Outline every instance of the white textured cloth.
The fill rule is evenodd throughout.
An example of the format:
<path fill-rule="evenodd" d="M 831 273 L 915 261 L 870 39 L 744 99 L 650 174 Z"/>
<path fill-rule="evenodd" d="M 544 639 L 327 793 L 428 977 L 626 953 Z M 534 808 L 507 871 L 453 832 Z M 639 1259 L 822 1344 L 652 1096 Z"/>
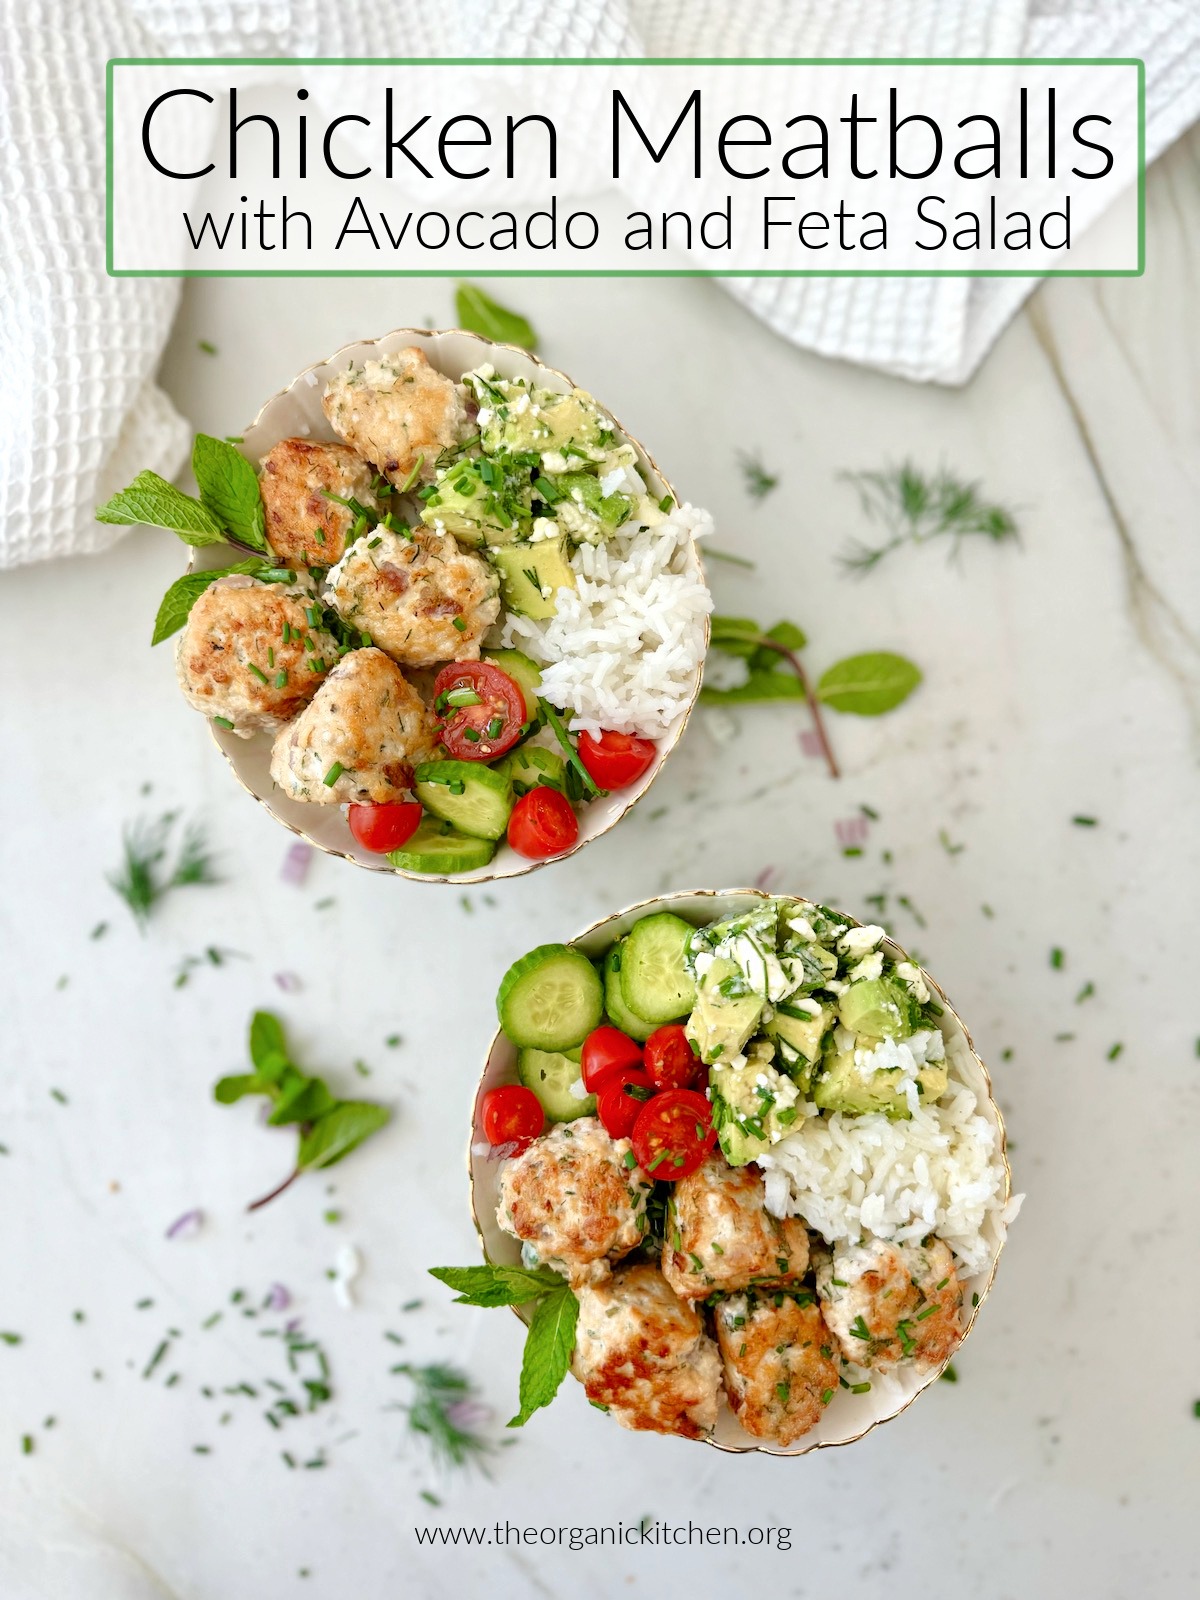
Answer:
<path fill-rule="evenodd" d="M 1155 156 L 1200 113 L 1200 7 L 1192 0 L 573 0 L 173 0 L 0 0 L 0 567 L 105 548 L 121 531 L 93 522 L 93 508 L 144 466 L 172 476 L 184 459 L 191 430 L 153 381 L 180 292 L 177 280 L 108 278 L 104 262 L 104 64 L 110 56 L 193 55 L 349 56 L 492 55 L 793 56 L 1138 55 L 1147 66 L 1147 157 Z M 1023 279 L 720 279 L 726 289 L 783 336 L 806 348 L 920 380 L 963 383 L 1034 284 Z"/>

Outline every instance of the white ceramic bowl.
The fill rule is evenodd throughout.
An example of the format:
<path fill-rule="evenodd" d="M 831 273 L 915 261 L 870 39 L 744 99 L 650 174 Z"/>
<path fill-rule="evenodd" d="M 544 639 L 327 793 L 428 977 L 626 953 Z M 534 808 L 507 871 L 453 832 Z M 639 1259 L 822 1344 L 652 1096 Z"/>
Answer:
<path fill-rule="evenodd" d="M 572 849 L 547 861 L 531 861 L 515 853 L 503 839 L 490 863 L 481 869 L 447 876 L 397 871 L 385 857 L 363 850 L 352 837 L 341 807 L 298 803 L 278 793 L 269 773 L 272 736 L 264 733 L 244 740 L 210 722 L 210 732 L 243 787 L 284 826 L 319 849 L 365 868 L 425 882 L 477 883 L 519 876 L 570 856 L 616 825 L 649 789 L 681 737 L 699 692 L 702 669 L 698 664 L 690 701 L 657 743 L 656 757 L 645 775 L 635 784 L 581 810 L 579 837 Z M 413 345 L 422 349 L 433 366 L 456 379 L 488 360 L 505 377 L 523 377 L 560 393 L 575 387 L 571 379 L 514 346 L 495 344 L 469 332 L 396 329 L 378 339 L 351 343 L 301 372 L 288 386 L 269 400 L 243 434 L 242 453 L 255 464 L 281 439 L 296 436 L 326 441 L 336 438 L 322 411 L 321 399 L 327 382 L 351 363 L 358 365 Z M 618 432 L 637 450 L 640 469 L 653 496 L 680 498 L 646 451 L 617 421 Z M 190 570 L 218 566 L 228 559 L 224 545 L 194 551 Z M 703 579 L 703 570 L 694 540 L 688 551 L 689 567 Z"/>
<path fill-rule="evenodd" d="M 885 1378 L 874 1377 L 869 1393 L 856 1396 L 841 1388 L 826 1408 L 818 1425 L 788 1449 L 766 1443 L 746 1433 L 722 1397 L 715 1433 L 703 1442 L 732 1453 L 757 1452 L 778 1455 L 802 1455 L 816 1449 L 854 1443 L 875 1427 L 898 1416 L 939 1377 L 945 1365 L 924 1373 L 901 1369 Z M 520 1245 L 496 1224 L 500 1163 L 474 1152 L 486 1145 L 479 1111 L 483 1094 L 492 1087 L 516 1081 L 516 1049 L 499 1030 L 492 1041 L 474 1103 L 469 1156 L 471 1204 L 475 1225 L 488 1261 L 511 1265 L 520 1262 Z M 597 922 L 569 942 L 587 954 L 598 957 L 640 917 L 666 909 L 700 925 L 740 913 L 758 901 L 779 897 L 758 889 L 684 891 L 644 901 Z M 938 984 L 925 972 L 925 980 L 946 1011 L 940 1025 L 952 1049 L 955 1038 L 966 1048 L 958 1052 L 982 1113 L 996 1130 L 1005 1175 L 1004 1202 L 1010 1198 L 1011 1182 L 1002 1117 L 993 1097 L 988 1071 L 975 1051 L 969 1034 Z M 965 1339 L 990 1289 L 1005 1240 L 1005 1229 L 993 1213 L 984 1227 L 990 1256 L 986 1269 L 964 1282 Z M 888 939 L 884 947 L 897 960 L 910 959 L 900 946 Z"/>

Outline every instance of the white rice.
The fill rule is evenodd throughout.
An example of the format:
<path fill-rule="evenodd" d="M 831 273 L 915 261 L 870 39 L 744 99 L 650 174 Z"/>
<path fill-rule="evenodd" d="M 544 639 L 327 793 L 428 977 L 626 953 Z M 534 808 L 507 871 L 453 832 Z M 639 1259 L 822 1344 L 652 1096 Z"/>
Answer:
<path fill-rule="evenodd" d="M 704 619 L 712 610 L 712 599 L 700 574 L 688 564 L 689 541 L 712 532 L 709 514 L 691 506 L 681 506 L 656 526 L 617 532 L 601 544 L 580 544 L 571 561 L 578 578 L 575 590 L 559 589 L 555 617 L 540 622 L 511 612 L 503 622 L 502 645 L 526 651 L 543 666 L 542 693 L 551 704 L 571 713 L 570 728 L 595 733 L 607 729 L 659 739 L 689 703 L 704 654 Z"/>
<path fill-rule="evenodd" d="M 961 1038 L 947 1042 L 952 1076 L 946 1093 L 934 1107 L 920 1107 L 909 1120 L 893 1122 L 881 1114 L 850 1116 L 837 1112 L 818 1116 L 814 1105 L 798 1128 L 757 1159 L 765 1171 L 767 1209 L 777 1215 L 798 1215 L 829 1243 L 858 1240 L 867 1235 L 898 1242 L 913 1241 L 933 1232 L 947 1243 L 969 1276 L 986 1268 L 1017 1205 L 1005 1209 L 1005 1176 L 996 1129 L 980 1111 L 976 1094 L 964 1080 Z"/>

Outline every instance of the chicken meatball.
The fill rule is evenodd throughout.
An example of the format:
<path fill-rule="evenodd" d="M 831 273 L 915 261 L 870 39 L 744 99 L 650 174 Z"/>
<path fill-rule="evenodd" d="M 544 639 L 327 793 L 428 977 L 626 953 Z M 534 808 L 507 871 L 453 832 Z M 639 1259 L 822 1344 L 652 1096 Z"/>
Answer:
<path fill-rule="evenodd" d="M 826 1320 L 848 1361 L 885 1372 L 904 1362 L 926 1371 L 947 1361 L 962 1337 L 960 1316 L 963 1294 L 948 1246 L 932 1236 L 919 1244 L 895 1244 L 875 1239 L 855 1245 L 838 1244 L 831 1252 L 823 1251 L 817 1265 L 817 1288 Z"/>
<path fill-rule="evenodd" d="M 433 481 L 438 455 L 464 437 L 467 415 L 464 392 L 456 383 L 433 368 L 420 348 L 412 347 L 359 366 L 352 365 L 329 382 L 322 403 L 334 431 L 397 486 L 405 485 L 414 472 L 421 481 Z"/>
<path fill-rule="evenodd" d="M 839 1385 L 834 1340 L 811 1293 L 779 1293 L 738 1295 L 720 1302 L 715 1311 L 716 1332 L 730 1404 L 743 1428 L 754 1436 L 787 1446 L 814 1427 Z"/>
<path fill-rule="evenodd" d="M 661 1267 L 672 1288 L 685 1300 L 703 1299 L 715 1291 L 729 1292 L 757 1285 L 784 1285 L 801 1280 L 809 1263 L 808 1235 L 803 1223 L 795 1219 L 778 1220 L 764 1210 L 764 1180 L 756 1167 L 732 1168 L 717 1151 L 694 1172 L 674 1184 Z"/>
<path fill-rule="evenodd" d="M 371 487 L 376 478 L 368 464 L 347 445 L 294 438 L 279 441 L 263 459 L 259 485 L 265 513 L 265 533 L 272 550 L 284 560 L 303 565 L 331 566 L 341 558 L 358 514 L 330 496 L 356 500 L 366 511 L 378 512 L 381 506 Z"/>
<path fill-rule="evenodd" d="M 308 585 L 268 583 L 246 575 L 230 575 L 214 581 L 194 603 L 176 648 L 176 669 L 187 702 L 209 718 L 222 718 L 240 738 L 278 729 L 305 707 L 321 685 L 328 667 L 337 659 L 338 644 L 328 632 L 311 624 L 320 614 L 319 601 Z"/>
<path fill-rule="evenodd" d="M 633 1161 L 629 1139 L 613 1140 L 598 1119 L 589 1117 L 555 1125 L 523 1152 L 506 1162 L 501 1174 L 497 1219 L 501 1228 L 532 1248 L 540 1261 L 564 1273 L 572 1283 L 606 1277 L 611 1263 L 626 1255 L 641 1242 L 647 1226 L 646 1205 L 652 1186 Z"/>
<path fill-rule="evenodd" d="M 635 1263 L 618 1270 L 608 1278 L 576 1289 L 579 1311 L 572 1370 L 593 1403 L 605 1407 L 622 1427 L 695 1438 L 708 1434 L 715 1425 L 720 1384 L 720 1360 L 696 1307 L 678 1298 L 655 1265 Z"/>
<path fill-rule="evenodd" d="M 309 706 L 275 737 L 270 769 L 272 779 L 289 798 L 322 804 L 391 802 L 403 799 L 412 785 L 412 767 L 430 758 L 437 743 L 437 724 L 426 706 L 398 668 L 382 651 L 373 648 L 350 651 L 332 670 Z"/>
<path fill-rule="evenodd" d="M 484 636 L 500 614 L 499 578 L 485 559 L 461 549 L 452 535 L 420 528 L 405 536 L 382 528 L 354 542 L 328 577 L 328 597 L 341 616 L 404 666 L 425 667 L 453 660 L 479 660 Z"/>

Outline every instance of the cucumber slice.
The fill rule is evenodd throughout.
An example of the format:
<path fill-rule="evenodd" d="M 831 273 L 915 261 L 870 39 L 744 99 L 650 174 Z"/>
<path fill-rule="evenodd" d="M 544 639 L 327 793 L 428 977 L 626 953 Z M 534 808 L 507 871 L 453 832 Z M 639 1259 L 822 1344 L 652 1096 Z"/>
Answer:
<path fill-rule="evenodd" d="M 497 996 L 497 1008 L 502 1028 L 509 1039 L 520 1048 L 562 1052 L 578 1047 L 598 1024 L 603 1013 L 603 989 L 592 963 L 581 953 L 561 944 L 540 946 L 516 962 L 503 977 Z"/>
<path fill-rule="evenodd" d="M 644 1042 L 654 1030 L 656 1025 L 638 1016 L 628 1008 L 622 995 L 620 977 L 622 957 L 622 944 L 618 943 L 609 951 L 604 964 L 605 1008 L 608 1018 L 614 1026 L 640 1042 Z"/>
<path fill-rule="evenodd" d="M 641 919 L 630 931 L 623 944 L 619 977 L 622 998 L 630 1011 L 658 1025 L 684 1017 L 692 1010 L 696 995 L 695 982 L 686 969 L 684 957 L 688 941 L 694 930 L 692 925 L 671 913 L 659 913 Z"/>
<path fill-rule="evenodd" d="M 421 764 L 414 773 L 415 791 L 427 812 L 454 825 L 465 834 L 487 840 L 498 840 L 505 834 L 513 802 L 512 781 L 505 763 L 490 768 L 482 762 L 444 760 Z"/>
<path fill-rule="evenodd" d="M 517 1063 L 519 1080 L 536 1094 L 549 1120 L 563 1123 L 596 1112 L 596 1096 L 588 1095 L 581 1098 L 570 1091 L 581 1079 L 580 1052 L 578 1048 L 569 1052 L 549 1052 L 527 1048 L 520 1051 Z"/>
<path fill-rule="evenodd" d="M 540 783 L 565 791 L 565 760 L 555 752 L 538 745 L 523 745 L 512 752 L 505 760 L 516 793 L 523 793 L 535 787 Z"/>
<path fill-rule="evenodd" d="M 529 656 L 517 650 L 508 649 L 485 652 L 484 656 L 516 682 L 523 691 L 526 704 L 526 721 L 532 721 L 538 714 L 538 695 L 541 684 L 541 670 Z"/>
<path fill-rule="evenodd" d="M 411 872 L 449 874 L 475 870 L 486 865 L 495 853 L 495 844 L 491 841 L 468 836 L 459 832 L 448 823 L 435 818 L 425 817 L 404 847 L 389 853 L 388 859 L 394 867 Z"/>

